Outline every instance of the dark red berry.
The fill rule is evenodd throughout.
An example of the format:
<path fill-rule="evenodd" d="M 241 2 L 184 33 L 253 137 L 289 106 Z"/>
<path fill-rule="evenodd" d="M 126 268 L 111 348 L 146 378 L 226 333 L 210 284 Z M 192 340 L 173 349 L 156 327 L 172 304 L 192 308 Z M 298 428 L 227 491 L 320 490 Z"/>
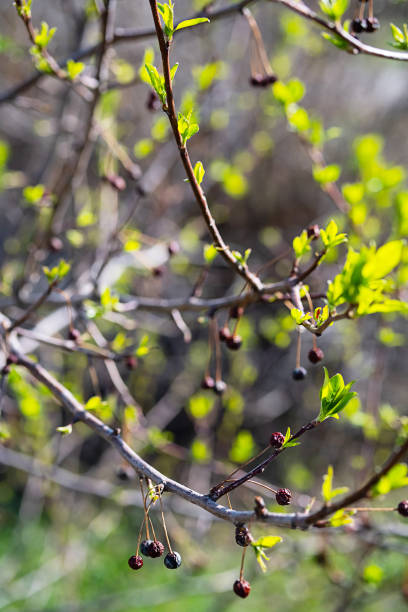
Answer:
<path fill-rule="evenodd" d="M 217 395 L 221 395 L 226 391 L 227 387 L 227 386 L 225 382 L 221 380 L 217 380 L 215 383 L 214 390 Z"/>
<path fill-rule="evenodd" d="M 10 371 L 10 367 L 11 366 L 7 365 L 2 368 L 1 373 L 4 377 L 5 376 L 9 374 L 11 370 Z"/>
<path fill-rule="evenodd" d="M 408 517 L 408 500 L 402 500 L 398 505 L 397 510 L 400 515 L 404 517 Z"/>
<path fill-rule="evenodd" d="M 152 269 L 152 275 L 157 278 L 162 277 L 164 273 L 164 271 L 163 267 L 159 266 Z"/>
<path fill-rule="evenodd" d="M 303 367 L 298 367 L 300 368 L 295 368 L 292 373 L 292 378 L 295 380 L 302 380 L 306 377 L 307 373 L 307 370 Z"/>
<path fill-rule="evenodd" d="M 138 363 L 138 362 L 135 356 L 131 355 L 130 355 L 126 357 L 126 362 L 125 360 L 126 366 L 129 370 L 133 370 L 137 367 Z"/>
<path fill-rule="evenodd" d="M 314 225 L 310 225 L 307 229 L 307 237 L 313 239 L 311 240 L 316 240 L 320 235 L 320 229 L 318 224 L 312 224 Z"/>
<path fill-rule="evenodd" d="M 281 447 L 284 443 L 285 437 L 281 432 L 275 432 L 271 435 L 270 440 L 270 442 L 269 442 L 272 447 L 277 449 Z"/>
<path fill-rule="evenodd" d="M 291 493 L 289 489 L 278 489 L 275 496 L 276 498 L 276 502 L 280 505 L 289 505 L 291 502 Z"/>
<path fill-rule="evenodd" d="M 229 313 L 229 317 L 233 319 L 237 319 L 241 318 L 244 312 L 244 308 L 242 306 L 238 306 L 236 305 L 231 307 Z"/>
<path fill-rule="evenodd" d="M 379 29 L 380 25 L 379 20 L 375 17 L 370 17 L 367 19 L 367 23 L 366 30 L 367 32 L 371 33 Z"/>
<path fill-rule="evenodd" d="M 241 580 L 237 580 L 234 582 L 233 589 L 236 595 L 237 595 L 242 598 L 246 598 L 249 594 L 251 589 L 250 583 L 243 579 Z"/>
<path fill-rule="evenodd" d="M 147 109 L 152 112 L 154 112 L 160 109 L 160 101 L 156 93 L 152 91 L 149 94 L 146 104 Z"/>
<path fill-rule="evenodd" d="M 227 326 L 225 326 L 219 330 L 219 338 L 221 342 L 226 342 L 230 337 L 231 339 L 231 333 Z"/>
<path fill-rule="evenodd" d="M 311 363 L 315 364 L 323 360 L 324 356 L 324 352 L 319 348 L 315 348 L 317 349 L 311 349 L 308 354 L 308 358 Z"/>
<path fill-rule="evenodd" d="M 251 76 L 249 80 L 250 84 L 255 87 L 261 87 L 263 78 L 261 74 L 255 74 Z"/>
<path fill-rule="evenodd" d="M 164 551 L 164 545 L 159 541 L 156 540 L 152 542 L 151 543 L 148 548 L 148 556 L 152 558 L 156 558 L 161 557 Z"/>
<path fill-rule="evenodd" d="M 76 341 L 80 338 L 81 334 L 81 333 L 78 329 L 74 328 L 71 328 L 68 333 L 68 336 L 70 340 Z"/>
<path fill-rule="evenodd" d="M 213 389 L 215 385 L 215 383 L 214 379 L 210 376 L 205 376 L 202 381 L 201 384 L 201 388 L 206 389 Z"/>
<path fill-rule="evenodd" d="M 360 18 L 354 18 L 351 23 L 351 27 L 352 31 L 356 33 L 361 33 L 364 29 L 365 31 L 365 20 L 361 20 Z"/>
<path fill-rule="evenodd" d="M 164 565 L 169 569 L 177 569 L 181 564 L 181 556 L 178 552 L 174 551 L 172 553 L 168 553 L 164 559 Z"/>
<path fill-rule="evenodd" d="M 247 547 L 253 540 L 253 538 L 247 527 L 244 525 L 237 525 L 235 531 L 235 540 L 237 544 L 238 545 L 242 547 Z"/>
<path fill-rule="evenodd" d="M 238 335 L 232 335 L 231 337 L 226 340 L 226 344 L 229 349 L 232 350 L 239 350 L 242 344 L 242 338 Z"/>
<path fill-rule="evenodd" d="M 112 188 L 118 191 L 122 191 L 125 190 L 126 186 L 126 182 L 124 178 L 116 174 L 109 174 L 104 177 L 105 180 L 110 184 Z"/>
<path fill-rule="evenodd" d="M 136 570 L 140 569 L 143 565 L 143 558 L 138 555 L 133 555 L 128 559 L 128 564 L 131 569 Z"/>
<path fill-rule="evenodd" d="M 116 476 L 119 480 L 124 481 L 128 481 L 133 479 L 135 475 L 135 473 L 133 469 L 129 466 L 121 466 L 117 468 L 116 472 Z"/>
<path fill-rule="evenodd" d="M 140 549 L 141 553 L 145 556 L 150 556 L 149 552 L 150 548 L 150 547 L 153 542 L 152 540 L 143 540 L 140 545 Z"/>
<path fill-rule="evenodd" d="M 62 250 L 63 248 L 63 243 L 61 239 L 55 236 L 54 236 L 50 238 L 49 243 L 49 249 L 54 252 L 58 252 Z"/>
<path fill-rule="evenodd" d="M 170 256 L 176 255 L 180 250 L 180 246 L 178 242 L 176 241 L 171 241 L 168 245 L 168 252 Z"/>
<path fill-rule="evenodd" d="M 15 354 L 11 353 L 7 356 L 6 361 L 6 365 L 18 364 L 18 358 Z"/>

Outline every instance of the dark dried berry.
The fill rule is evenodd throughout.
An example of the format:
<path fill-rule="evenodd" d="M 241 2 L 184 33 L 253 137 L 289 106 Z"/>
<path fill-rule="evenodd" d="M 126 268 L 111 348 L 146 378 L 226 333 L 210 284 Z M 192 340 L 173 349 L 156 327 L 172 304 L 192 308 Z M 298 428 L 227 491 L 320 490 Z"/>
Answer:
<path fill-rule="evenodd" d="M 239 350 L 242 344 L 242 338 L 238 335 L 234 335 L 232 336 L 226 340 L 226 344 L 229 349 L 232 350 Z"/>
<path fill-rule="evenodd" d="M 249 80 L 250 84 L 255 87 L 261 87 L 263 86 L 262 81 L 263 83 L 263 78 L 261 74 L 255 74 L 251 76 Z"/>
<path fill-rule="evenodd" d="M 222 342 L 226 342 L 230 337 L 231 339 L 231 333 L 227 326 L 225 326 L 219 330 L 219 340 Z"/>
<path fill-rule="evenodd" d="M 160 109 L 160 101 L 156 93 L 152 91 L 149 94 L 146 104 L 147 109 L 151 111 L 152 112 L 154 112 Z"/>
<path fill-rule="evenodd" d="M 365 31 L 365 20 L 362 20 L 358 18 L 356 18 L 352 20 L 351 25 L 351 30 L 356 33 L 361 33 L 364 29 Z"/>
<path fill-rule="evenodd" d="M 214 379 L 210 376 L 205 376 L 202 381 L 201 384 L 201 388 L 206 389 L 213 389 L 215 385 L 215 383 Z"/>
<path fill-rule="evenodd" d="M 74 328 L 71 328 L 68 333 L 68 336 L 70 340 L 76 341 L 80 338 L 81 334 L 81 333 L 78 329 Z"/>
<path fill-rule="evenodd" d="M 295 368 L 292 373 L 292 378 L 295 380 L 302 380 L 306 377 L 307 373 L 307 370 L 303 367 L 298 367 L 300 368 Z"/>
<path fill-rule="evenodd" d="M 242 598 L 246 598 L 249 594 L 251 589 L 250 583 L 243 579 L 241 580 L 237 580 L 234 582 L 233 589 L 236 595 L 237 595 Z"/>
<path fill-rule="evenodd" d="M 127 481 L 133 479 L 135 475 L 135 473 L 133 469 L 129 466 L 121 466 L 117 468 L 116 472 L 116 476 L 119 480 L 123 481 Z"/>
<path fill-rule="evenodd" d="M 217 395 L 221 395 L 226 391 L 227 387 L 227 386 L 225 382 L 221 380 L 217 380 L 215 383 L 214 390 Z"/>
<path fill-rule="evenodd" d="M 253 540 L 253 538 L 247 527 L 244 525 L 237 525 L 235 531 L 235 538 L 236 544 L 242 547 L 247 547 Z"/>
<path fill-rule="evenodd" d="M 181 564 L 181 556 L 178 552 L 174 551 L 172 553 L 168 553 L 164 559 L 164 565 L 169 569 L 177 569 Z"/>
<path fill-rule="evenodd" d="M 367 19 L 367 23 L 366 30 L 367 32 L 371 33 L 379 29 L 380 28 L 380 24 L 378 19 L 376 17 L 372 17 Z"/>
<path fill-rule="evenodd" d="M 10 367 L 11 366 L 7 365 L 2 368 L 1 373 L 4 377 L 5 376 L 9 374 L 11 370 L 10 371 Z"/>
<path fill-rule="evenodd" d="M 15 354 L 11 353 L 7 356 L 6 361 L 6 365 L 18 364 L 18 358 Z"/>
<path fill-rule="evenodd" d="M 285 438 L 285 436 L 280 432 L 275 432 L 271 435 L 270 440 L 270 442 L 269 442 L 272 447 L 277 449 L 281 447 L 284 442 Z"/>
<path fill-rule="evenodd" d="M 311 240 L 316 240 L 320 235 L 320 228 L 318 224 L 312 224 L 314 225 L 310 225 L 307 229 L 307 237 L 313 239 Z"/>
<path fill-rule="evenodd" d="M 180 250 L 180 246 L 178 242 L 174 240 L 169 243 L 167 248 L 170 256 L 176 255 Z"/>
<path fill-rule="evenodd" d="M 404 517 L 408 517 L 408 500 L 402 500 L 398 505 L 397 509 L 399 514 Z"/>
<path fill-rule="evenodd" d="M 311 363 L 315 364 L 323 360 L 324 356 L 324 352 L 319 348 L 315 348 L 317 349 L 311 349 L 308 354 L 308 358 Z"/>
<path fill-rule="evenodd" d="M 153 542 L 152 540 L 143 540 L 140 545 L 140 549 L 141 553 L 145 556 L 150 556 L 149 551 L 150 547 Z"/>
<path fill-rule="evenodd" d="M 278 489 L 275 496 L 276 498 L 276 502 L 280 505 L 289 505 L 291 502 L 291 497 L 292 497 L 291 493 L 289 489 Z"/>
<path fill-rule="evenodd" d="M 105 180 L 110 184 L 112 188 L 118 191 L 122 191 L 125 190 L 126 186 L 126 182 L 124 178 L 116 174 L 109 174 L 104 177 Z"/>
<path fill-rule="evenodd" d="M 126 365 L 126 367 L 130 370 L 132 370 L 136 368 L 138 364 L 138 362 L 135 356 L 131 355 L 127 356 L 125 361 Z"/>
<path fill-rule="evenodd" d="M 241 306 L 239 306 L 235 305 L 230 308 L 229 315 L 230 318 L 237 319 L 241 318 L 244 312 L 244 308 Z"/>
<path fill-rule="evenodd" d="M 152 542 L 151 543 L 148 548 L 148 556 L 152 558 L 156 558 L 161 557 L 164 551 L 164 545 L 159 541 L 156 540 Z"/>
<path fill-rule="evenodd" d="M 160 266 L 158 266 L 152 269 L 152 275 L 157 278 L 162 277 L 164 273 L 164 268 Z"/>
<path fill-rule="evenodd" d="M 55 236 L 54 236 L 50 238 L 49 243 L 49 249 L 54 252 L 58 252 L 62 250 L 63 248 L 63 243 L 61 239 Z"/>
<path fill-rule="evenodd" d="M 143 558 L 138 555 L 133 555 L 128 559 L 128 564 L 131 569 L 136 570 L 140 569 L 143 565 Z"/>

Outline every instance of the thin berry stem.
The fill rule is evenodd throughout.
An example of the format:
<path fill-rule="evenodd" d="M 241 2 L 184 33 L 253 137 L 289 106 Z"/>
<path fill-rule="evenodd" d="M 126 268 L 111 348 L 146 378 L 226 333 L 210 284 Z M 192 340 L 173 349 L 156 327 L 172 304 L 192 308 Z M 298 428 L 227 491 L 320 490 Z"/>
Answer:
<path fill-rule="evenodd" d="M 239 578 L 241 582 L 242 581 L 244 573 L 244 566 L 246 551 L 247 547 L 245 546 L 242 551 L 241 562 Z"/>
<path fill-rule="evenodd" d="M 296 368 L 300 368 L 301 348 L 301 331 L 299 326 L 297 326 L 297 339 L 296 358 Z"/>
<path fill-rule="evenodd" d="M 173 554 L 173 552 L 169 538 L 164 515 L 162 499 L 160 492 L 159 495 L 160 506 L 161 510 L 162 522 L 166 540 L 170 553 Z"/>

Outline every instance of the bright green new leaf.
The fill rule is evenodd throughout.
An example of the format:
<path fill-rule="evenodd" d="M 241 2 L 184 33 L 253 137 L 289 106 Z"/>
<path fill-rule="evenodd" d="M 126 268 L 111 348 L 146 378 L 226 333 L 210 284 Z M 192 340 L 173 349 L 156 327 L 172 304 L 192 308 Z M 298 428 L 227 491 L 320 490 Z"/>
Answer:
<path fill-rule="evenodd" d="M 209 22 L 210 20 L 207 18 L 195 18 L 191 19 L 185 20 L 181 22 L 176 26 L 175 31 L 181 30 L 182 29 L 191 27 L 197 25 L 201 23 Z"/>
<path fill-rule="evenodd" d="M 38 185 L 25 187 L 23 191 L 23 195 L 26 201 L 31 204 L 35 204 L 41 201 L 45 193 L 45 186 L 41 184 Z"/>
<path fill-rule="evenodd" d="M 308 320 L 312 318 L 312 315 L 309 313 L 303 313 L 300 309 L 294 308 L 290 309 L 290 314 L 292 318 L 296 323 L 297 325 L 301 325 L 303 322 Z"/>
<path fill-rule="evenodd" d="M 63 435 L 68 435 L 72 433 L 72 424 L 68 424 L 68 425 L 57 427 L 56 430 L 57 431 Z"/>
<path fill-rule="evenodd" d="M 174 6 L 172 0 L 168 0 L 168 4 L 161 3 L 157 3 L 158 10 L 161 14 L 164 23 L 165 29 L 165 33 L 169 41 L 172 39 L 174 30 Z"/>
<path fill-rule="evenodd" d="M 203 252 L 204 258 L 207 264 L 210 264 L 214 260 L 218 253 L 218 251 L 216 247 L 212 244 L 206 244 L 203 249 Z"/>
<path fill-rule="evenodd" d="M 205 170 L 201 161 L 197 161 L 194 167 L 194 174 L 198 184 L 201 184 L 205 174 Z"/>
<path fill-rule="evenodd" d="M 322 493 L 323 498 L 326 503 L 330 501 L 335 497 L 342 494 L 344 494 L 350 489 L 347 487 L 342 487 L 334 489 L 332 488 L 333 478 L 333 466 L 329 465 L 327 473 L 323 476 Z"/>
<path fill-rule="evenodd" d="M 347 241 L 347 235 L 343 233 L 338 234 L 338 227 L 334 220 L 331 220 L 325 230 L 321 228 L 320 234 L 323 243 L 326 249 L 327 250 L 335 247 L 342 243 Z"/>
<path fill-rule="evenodd" d="M 408 466 L 404 463 L 398 463 L 390 469 L 388 473 L 381 478 L 375 486 L 371 489 L 371 493 L 373 496 L 384 495 L 388 494 L 392 490 L 408 486 Z"/>
<path fill-rule="evenodd" d="M 71 80 L 75 80 L 76 77 L 84 70 L 85 66 L 86 65 L 82 62 L 77 62 L 71 59 L 68 61 L 66 66 L 67 68 L 68 75 Z"/>
<path fill-rule="evenodd" d="M 43 267 L 43 271 L 49 283 L 53 283 L 60 280 L 64 278 L 69 271 L 71 266 L 63 259 L 61 259 L 57 266 L 50 269 L 46 266 Z"/>
<path fill-rule="evenodd" d="M 41 22 L 41 30 L 35 36 L 34 41 L 37 46 L 41 49 L 43 49 L 47 47 L 49 43 L 52 39 L 56 31 L 55 27 L 50 29 L 48 24 L 45 22 Z"/>
<path fill-rule="evenodd" d="M 135 356 L 140 357 L 147 355 L 150 351 L 150 347 L 148 345 L 149 341 L 149 337 L 148 334 L 144 334 L 141 340 L 140 341 L 139 345 L 135 351 Z"/>
<path fill-rule="evenodd" d="M 323 185 L 330 183 L 336 182 L 339 178 L 341 171 L 341 167 L 335 164 L 331 164 L 323 167 L 321 166 L 313 166 L 313 176 L 315 181 Z"/>
<path fill-rule="evenodd" d="M 307 231 L 303 229 L 303 231 L 300 235 L 295 237 L 292 243 L 296 258 L 299 259 L 304 255 L 311 250 L 310 244 L 310 240 L 307 235 Z"/>
<path fill-rule="evenodd" d="M 291 435 L 291 431 L 290 427 L 288 427 L 285 436 L 284 441 L 281 448 L 286 448 L 293 447 L 301 444 L 299 443 L 301 442 L 291 441 L 290 442 Z"/>
<path fill-rule="evenodd" d="M 257 540 L 251 543 L 253 547 L 255 547 L 259 546 L 265 548 L 270 548 L 274 547 L 277 543 L 279 543 L 283 541 L 281 537 L 279 536 L 262 536 Z"/>
<path fill-rule="evenodd" d="M 321 408 L 317 420 L 321 422 L 330 417 L 338 418 L 338 413 L 342 411 L 347 405 L 351 399 L 357 396 L 357 392 L 351 392 L 350 389 L 355 381 L 353 381 L 345 385 L 341 374 L 335 374 L 333 377 L 329 378 L 327 368 L 324 367 L 324 381 L 320 393 Z"/>
<path fill-rule="evenodd" d="M 165 104 L 167 95 L 166 94 L 164 79 L 164 77 L 159 74 L 155 66 L 151 65 L 153 64 L 146 63 L 145 68 L 149 78 L 151 84 L 153 88 L 156 92 L 160 99 L 163 104 Z"/>

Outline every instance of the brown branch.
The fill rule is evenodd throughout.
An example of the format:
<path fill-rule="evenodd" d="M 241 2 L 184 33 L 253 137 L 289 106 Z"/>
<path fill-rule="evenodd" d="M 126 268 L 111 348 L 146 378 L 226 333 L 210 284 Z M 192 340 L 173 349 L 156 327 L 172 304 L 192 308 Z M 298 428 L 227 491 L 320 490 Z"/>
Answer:
<path fill-rule="evenodd" d="M 170 70 L 169 53 L 169 44 L 166 40 L 162 29 L 156 0 L 149 0 L 159 44 L 162 62 L 166 94 L 166 103 L 163 107 L 168 117 L 184 168 L 192 190 L 208 229 L 218 250 L 227 263 L 234 268 L 237 273 L 243 277 L 252 288 L 258 291 L 262 289 L 263 285 L 260 279 L 250 271 L 247 265 L 239 263 L 228 246 L 224 241 L 209 208 L 206 198 L 202 189 L 195 176 L 194 170 L 186 147 L 182 140 L 178 126 L 178 122 L 173 93 Z"/>
<path fill-rule="evenodd" d="M 265 459 L 243 476 L 224 485 L 225 481 L 213 487 L 209 493 L 209 497 L 214 500 L 217 500 L 248 481 L 258 474 L 263 473 L 267 466 L 279 455 L 287 449 L 283 446 L 282 448 L 274 450 L 270 456 Z M 292 441 L 302 436 L 306 432 L 314 428 L 321 423 L 318 421 L 312 421 L 301 427 L 295 434 L 291 436 L 290 441 Z"/>

